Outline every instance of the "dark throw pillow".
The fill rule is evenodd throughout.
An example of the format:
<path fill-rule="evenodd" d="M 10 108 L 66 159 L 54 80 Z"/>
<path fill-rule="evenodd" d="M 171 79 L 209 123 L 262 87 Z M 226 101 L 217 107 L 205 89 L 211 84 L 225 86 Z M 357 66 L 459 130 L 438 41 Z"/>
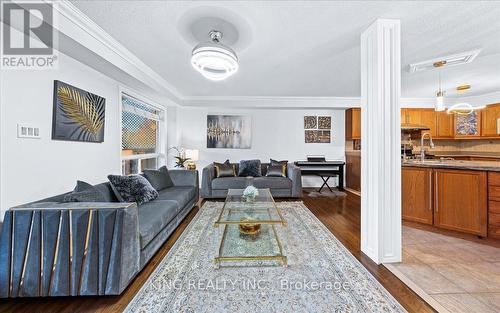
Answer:
<path fill-rule="evenodd" d="M 158 191 L 174 186 L 174 184 L 168 172 L 168 169 L 164 166 L 157 170 L 144 170 L 144 175 L 153 187 L 155 189 Z"/>
<path fill-rule="evenodd" d="M 236 176 L 236 174 L 235 165 L 230 164 L 230 160 L 226 160 L 224 163 L 220 163 L 214 162 L 215 174 L 215 178 L 226 177 L 232 177 Z"/>
<path fill-rule="evenodd" d="M 82 181 L 77 181 L 77 185 L 71 193 L 65 195 L 63 199 L 64 202 L 106 202 L 105 196 L 96 188 L 92 185 Z"/>
<path fill-rule="evenodd" d="M 251 176 L 254 177 L 258 177 L 262 176 L 261 171 L 261 164 L 260 160 L 243 160 L 239 162 L 239 167 L 238 176 L 243 177 Z"/>
<path fill-rule="evenodd" d="M 286 165 L 270 165 L 267 167 L 267 171 L 266 176 L 269 177 L 286 177 Z"/>
<path fill-rule="evenodd" d="M 158 193 L 149 182 L 146 178 L 140 175 L 120 176 L 122 175 L 108 175 L 108 178 L 115 193 L 120 202 L 135 202 L 139 205 L 153 200 L 158 197 Z"/>

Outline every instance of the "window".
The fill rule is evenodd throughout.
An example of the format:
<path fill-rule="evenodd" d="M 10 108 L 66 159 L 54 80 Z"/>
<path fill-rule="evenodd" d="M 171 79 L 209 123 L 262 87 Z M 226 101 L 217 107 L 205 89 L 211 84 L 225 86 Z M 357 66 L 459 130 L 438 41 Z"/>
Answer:
<path fill-rule="evenodd" d="M 160 158 L 164 157 L 162 140 L 163 134 L 162 130 L 164 126 L 164 115 L 163 111 L 144 102 L 122 92 L 122 148 L 121 152 L 122 166 L 122 175 L 136 174 L 145 169 L 157 169 Z"/>

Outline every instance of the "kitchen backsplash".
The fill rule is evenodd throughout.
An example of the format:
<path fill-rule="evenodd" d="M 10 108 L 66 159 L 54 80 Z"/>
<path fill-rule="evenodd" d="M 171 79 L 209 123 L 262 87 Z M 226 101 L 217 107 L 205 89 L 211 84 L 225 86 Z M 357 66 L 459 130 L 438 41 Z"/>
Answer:
<path fill-rule="evenodd" d="M 429 151 L 463 151 L 486 152 L 496 152 L 500 153 L 500 139 L 488 140 L 487 139 L 481 140 L 458 140 L 435 140 L 434 142 L 435 148 Z M 414 150 L 420 150 L 420 140 L 413 141 L 413 146 Z M 429 144 L 427 138 L 424 143 L 426 150 L 430 149 L 429 148 Z"/>

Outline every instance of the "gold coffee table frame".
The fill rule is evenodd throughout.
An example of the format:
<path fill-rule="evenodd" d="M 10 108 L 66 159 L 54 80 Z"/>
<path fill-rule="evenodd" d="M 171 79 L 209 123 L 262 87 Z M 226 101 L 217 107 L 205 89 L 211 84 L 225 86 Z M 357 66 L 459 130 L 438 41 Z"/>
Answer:
<path fill-rule="evenodd" d="M 218 227 L 222 225 L 224 227 L 222 236 L 219 247 L 218 254 L 214 260 L 217 266 L 226 261 L 279 261 L 283 266 L 287 266 L 287 258 L 284 254 L 282 245 L 275 227 L 280 225 L 286 227 L 287 223 L 284 219 L 271 194 L 270 189 L 259 189 L 259 195 L 252 201 L 245 201 L 243 194 L 243 189 L 229 189 L 223 207 L 213 227 Z M 228 236 L 230 226 L 239 229 L 240 224 L 247 226 L 256 226 L 269 225 L 271 230 L 268 238 L 255 239 L 258 240 L 274 240 L 278 249 L 273 249 L 274 253 L 265 254 L 272 251 L 263 251 L 263 253 L 258 255 L 225 255 L 224 248 L 228 245 L 238 245 L 238 241 L 244 243 L 245 239 L 235 236 Z M 244 219 L 240 216 L 246 212 Z M 232 233 L 237 231 L 233 228 Z"/>

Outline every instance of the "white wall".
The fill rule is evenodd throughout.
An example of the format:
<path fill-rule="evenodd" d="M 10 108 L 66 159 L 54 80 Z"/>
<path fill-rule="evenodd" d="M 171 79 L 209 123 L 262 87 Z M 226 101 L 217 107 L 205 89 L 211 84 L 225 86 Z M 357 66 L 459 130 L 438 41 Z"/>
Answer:
<path fill-rule="evenodd" d="M 0 170 L 1 204 L 1 219 L 3 219 L 3 212 L 10 207 L 68 191 L 74 188 L 77 179 L 93 183 L 106 182 L 108 174 L 121 173 L 120 156 L 120 100 L 119 95 L 120 83 L 85 65 L 61 53 L 59 53 L 59 68 L 55 70 L 8 70 L 2 69 L 0 78 L 1 138 L 1 166 Z M 105 138 L 103 143 L 89 143 L 51 140 L 53 101 L 53 80 L 59 80 L 104 97 L 106 101 Z M 17 123 L 40 127 L 41 139 L 17 139 Z M 176 108 L 167 107 L 167 140 L 177 140 Z"/>
<path fill-rule="evenodd" d="M 233 162 L 237 162 L 243 159 L 260 159 L 266 163 L 270 158 L 289 161 L 304 160 L 307 154 L 314 154 L 325 155 L 327 159 L 336 160 L 344 160 L 345 149 L 344 122 L 344 109 L 338 109 L 305 110 L 299 109 L 286 110 L 270 109 L 242 109 L 187 107 L 180 107 L 178 111 L 178 123 L 181 127 L 181 144 L 186 149 L 199 149 L 200 159 L 197 163 L 199 169 L 215 161 L 221 162 L 229 159 Z M 252 149 L 206 149 L 206 134 L 207 114 L 248 115 L 252 116 Z M 332 139 L 330 144 L 305 144 L 304 139 L 303 117 L 307 115 L 332 115 Z M 304 186 L 319 186 L 321 182 L 320 178 L 308 176 L 303 179 Z"/>
<path fill-rule="evenodd" d="M 106 175 L 112 173 L 120 173 L 120 152 L 119 101 L 118 83 L 67 56 L 59 54 L 59 70 L 40 70 L 36 71 L 20 70 L 3 70 L 1 89 L 3 136 L 3 146 L 2 157 L 3 173 L 2 211 L 11 206 L 72 190 L 78 178 L 95 184 L 106 180 Z M 59 80 L 104 97 L 106 101 L 105 137 L 103 143 L 88 143 L 51 140 L 51 136 L 54 80 Z M 40 127 L 41 139 L 17 139 L 17 123 Z"/>

